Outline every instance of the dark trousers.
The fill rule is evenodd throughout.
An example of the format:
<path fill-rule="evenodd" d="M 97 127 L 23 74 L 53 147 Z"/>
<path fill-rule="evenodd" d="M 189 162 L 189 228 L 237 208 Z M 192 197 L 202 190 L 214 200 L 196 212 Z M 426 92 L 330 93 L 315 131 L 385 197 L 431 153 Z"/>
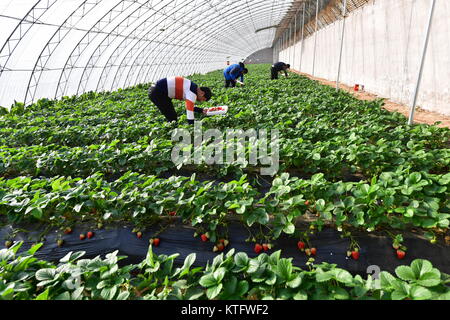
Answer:
<path fill-rule="evenodd" d="M 171 122 L 173 121 L 177 121 L 178 117 L 171 99 L 165 95 L 160 93 L 157 88 L 153 87 L 152 86 L 149 90 L 149 97 L 151 101 L 155 104 L 162 114 L 166 117 L 167 121 Z"/>
<path fill-rule="evenodd" d="M 232 87 L 236 87 L 236 80 L 225 80 L 225 88 L 227 88 L 231 86 Z"/>
<path fill-rule="evenodd" d="M 278 71 L 273 67 L 271 67 L 271 80 L 278 79 Z"/>

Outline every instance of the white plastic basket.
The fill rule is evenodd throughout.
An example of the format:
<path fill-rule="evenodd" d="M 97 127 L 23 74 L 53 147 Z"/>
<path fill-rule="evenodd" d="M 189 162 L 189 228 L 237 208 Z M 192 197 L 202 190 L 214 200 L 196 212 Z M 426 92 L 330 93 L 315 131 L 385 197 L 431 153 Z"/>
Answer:
<path fill-rule="evenodd" d="M 228 106 L 224 105 L 225 106 L 219 106 L 205 109 L 207 110 L 206 113 L 207 116 L 221 115 L 226 114 L 228 110 Z"/>

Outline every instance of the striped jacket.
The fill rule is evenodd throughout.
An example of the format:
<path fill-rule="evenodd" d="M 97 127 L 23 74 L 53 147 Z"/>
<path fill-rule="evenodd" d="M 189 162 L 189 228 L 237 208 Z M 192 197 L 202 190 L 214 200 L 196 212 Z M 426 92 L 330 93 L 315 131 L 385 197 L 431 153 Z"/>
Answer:
<path fill-rule="evenodd" d="M 194 106 L 197 99 L 197 90 L 198 86 L 191 81 L 182 77 L 168 77 L 170 78 L 165 78 L 158 81 L 155 86 L 170 98 L 180 100 L 185 100 L 186 104 L 186 108 L 187 118 L 190 122 L 195 119 L 194 114 Z"/>

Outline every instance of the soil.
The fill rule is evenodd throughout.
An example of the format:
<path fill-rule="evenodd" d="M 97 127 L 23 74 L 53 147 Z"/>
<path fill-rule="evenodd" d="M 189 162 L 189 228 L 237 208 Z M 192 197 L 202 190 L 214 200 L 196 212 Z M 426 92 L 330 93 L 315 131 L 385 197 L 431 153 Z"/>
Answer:
<path fill-rule="evenodd" d="M 409 118 L 410 107 L 405 105 L 394 102 L 388 99 L 366 91 L 354 91 L 354 87 L 341 83 L 339 88 L 350 93 L 357 98 L 361 100 L 368 100 L 370 101 L 381 98 L 385 99 L 385 105 L 382 107 L 391 112 L 398 112 L 402 114 L 407 118 Z M 443 128 L 450 128 L 450 116 L 446 116 L 441 114 L 417 108 L 414 115 L 414 122 L 417 123 L 433 125 L 437 122 L 442 122 L 436 126 Z M 322 84 L 335 87 L 337 82 L 328 80 L 322 78 L 314 77 L 308 74 L 304 73 L 291 69 L 289 70 L 294 73 L 305 76 Z"/>

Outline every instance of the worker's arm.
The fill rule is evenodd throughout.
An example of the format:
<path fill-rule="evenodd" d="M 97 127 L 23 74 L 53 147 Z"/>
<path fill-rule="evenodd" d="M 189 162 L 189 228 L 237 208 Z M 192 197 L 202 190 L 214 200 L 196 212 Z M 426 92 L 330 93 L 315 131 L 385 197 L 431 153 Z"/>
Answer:
<path fill-rule="evenodd" d="M 203 108 L 195 107 L 194 101 L 186 100 L 186 105 L 187 119 L 189 124 L 194 124 L 195 118 L 194 113 L 205 113 L 204 109 Z"/>

